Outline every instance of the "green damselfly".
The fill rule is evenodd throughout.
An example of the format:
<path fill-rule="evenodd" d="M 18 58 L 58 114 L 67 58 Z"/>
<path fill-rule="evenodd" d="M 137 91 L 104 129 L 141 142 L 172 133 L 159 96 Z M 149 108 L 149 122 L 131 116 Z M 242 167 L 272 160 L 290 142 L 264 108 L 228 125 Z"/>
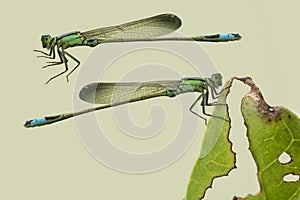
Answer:
<path fill-rule="evenodd" d="M 190 110 L 192 113 L 205 120 L 205 124 L 207 120 L 192 109 L 201 98 L 202 114 L 209 116 L 213 115 L 206 113 L 205 106 L 219 105 L 215 103 L 209 103 L 209 90 L 211 91 L 211 95 L 213 99 L 217 98 L 219 94 L 217 91 L 218 87 L 222 85 L 222 76 L 220 73 L 216 73 L 209 78 L 184 78 L 180 80 L 155 81 L 145 82 L 122 82 L 110 83 L 102 82 L 89 84 L 82 88 L 79 95 L 80 99 L 86 102 L 97 104 L 103 104 L 97 107 L 75 112 L 40 118 L 26 121 L 24 125 L 26 128 L 46 125 L 61 121 L 72 117 L 99 110 L 120 105 L 152 98 L 164 96 L 170 97 L 174 97 L 180 94 L 191 92 L 196 92 L 201 93 L 194 103 L 191 105 Z M 218 118 L 225 119 L 218 116 L 212 116 Z"/>
<path fill-rule="evenodd" d="M 180 41 L 190 41 L 213 42 L 223 42 L 239 40 L 242 38 L 238 33 L 222 34 L 218 34 L 202 36 L 188 37 L 165 37 L 159 38 L 159 37 L 173 32 L 179 28 L 182 24 L 180 18 L 173 14 L 163 14 L 119 25 L 100 28 L 84 32 L 76 31 L 54 37 L 47 35 L 42 35 L 41 39 L 42 47 L 48 49 L 49 53 L 38 50 L 33 50 L 44 55 L 38 56 L 50 59 L 55 59 L 57 53 L 59 57 L 59 61 L 50 62 L 42 68 L 63 64 L 65 65 L 65 70 L 49 79 L 46 84 L 52 80 L 68 71 L 68 57 L 76 62 L 78 64 L 66 75 L 67 81 L 71 73 L 75 71 L 80 64 L 80 61 L 65 50 L 69 48 L 79 46 L 85 46 L 94 47 L 102 43 L 128 42 L 145 41 L 169 41 L 173 40 Z"/>

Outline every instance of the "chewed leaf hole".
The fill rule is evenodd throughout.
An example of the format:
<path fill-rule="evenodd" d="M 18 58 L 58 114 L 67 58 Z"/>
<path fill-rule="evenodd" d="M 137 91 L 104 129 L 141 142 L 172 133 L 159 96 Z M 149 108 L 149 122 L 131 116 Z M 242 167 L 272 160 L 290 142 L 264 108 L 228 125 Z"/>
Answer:
<path fill-rule="evenodd" d="M 289 154 L 288 154 L 285 152 L 284 152 L 278 157 L 278 161 L 282 164 L 287 164 L 291 162 L 292 160 L 292 159 Z"/>
<path fill-rule="evenodd" d="M 295 182 L 299 181 L 300 176 L 298 175 L 292 174 L 288 174 L 284 176 L 283 179 L 284 182 Z"/>

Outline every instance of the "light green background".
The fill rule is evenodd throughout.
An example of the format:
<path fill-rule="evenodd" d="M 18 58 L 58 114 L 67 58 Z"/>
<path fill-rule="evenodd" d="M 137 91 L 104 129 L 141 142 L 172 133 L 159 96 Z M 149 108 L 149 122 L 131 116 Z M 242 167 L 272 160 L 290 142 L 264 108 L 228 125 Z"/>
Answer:
<path fill-rule="evenodd" d="M 69 83 L 62 77 L 47 85 L 42 84 L 52 75 L 61 69 L 40 70 L 45 60 L 35 58 L 36 54 L 32 50 L 41 48 L 40 35 L 46 33 L 57 35 L 75 30 L 81 30 L 121 23 L 162 13 L 173 13 L 179 16 L 184 23 L 179 32 L 189 35 L 197 35 L 201 33 L 238 32 L 244 37 L 239 43 L 224 45 L 207 44 L 203 45 L 226 79 L 232 76 L 251 76 L 263 92 L 266 101 L 273 105 L 283 105 L 298 113 L 300 109 L 298 94 L 300 57 L 299 1 L 262 1 L 256 0 L 240 1 L 236 0 L 218 1 L 114 1 L 87 1 L 7 1 L 0 7 L 1 33 L 1 130 L 0 148 L 1 152 L 0 173 L 0 199 L 112 199 L 151 200 L 155 199 L 174 200 L 183 198 L 192 168 L 199 152 L 202 133 L 197 137 L 189 150 L 174 164 L 162 170 L 153 173 L 141 175 L 126 174 L 112 170 L 100 164 L 88 154 L 80 142 L 72 120 L 44 128 L 26 129 L 22 126 L 25 120 L 46 115 L 70 111 L 72 107 L 73 86 L 76 74 L 72 75 Z M 233 194 L 242 195 L 258 191 L 253 161 L 247 150 L 247 144 L 241 117 L 238 112 L 240 98 L 249 89 L 236 82 L 230 97 L 231 106 L 230 110 L 234 120 L 231 140 L 235 142 L 234 147 L 238 154 L 238 163 L 239 169 L 232 172 L 230 177 L 216 182 L 214 190 L 209 190 L 207 199 L 231 199 Z M 85 59 L 92 50 L 88 48 L 79 48 L 70 51 L 81 60 Z"/>

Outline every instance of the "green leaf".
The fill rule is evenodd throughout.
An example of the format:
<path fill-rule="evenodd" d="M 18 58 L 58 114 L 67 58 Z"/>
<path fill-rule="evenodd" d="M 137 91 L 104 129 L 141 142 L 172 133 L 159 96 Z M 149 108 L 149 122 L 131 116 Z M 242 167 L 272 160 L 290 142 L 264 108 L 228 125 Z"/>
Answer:
<path fill-rule="evenodd" d="M 228 105 L 217 105 L 213 112 L 213 116 L 219 116 L 225 119 L 221 119 L 213 117 L 210 118 L 202 144 L 201 148 L 200 155 L 194 167 L 187 190 L 186 195 L 186 200 L 197 200 L 203 198 L 206 190 L 211 187 L 213 179 L 217 177 L 227 175 L 231 169 L 235 168 L 235 156 L 232 150 L 232 145 L 228 139 L 230 127 L 228 111 Z M 226 81 L 225 88 L 218 99 L 218 104 L 226 104 L 226 99 L 233 80 Z M 227 121 L 223 120 L 226 119 Z"/>
<path fill-rule="evenodd" d="M 236 78 L 251 86 L 251 91 L 243 98 L 241 108 L 247 130 L 247 134 L 250 145 L 250 150 L 254 158 L 257 165 L 258 177 L 261 189 L 260 193 L 254 196 L 249 195 L 247 198 L 237 198 L 235 199 L 260 200 L 275 200 L 300 199 L 300 180 L 288 182 L 284 181 L 284 177 L 289 174 L 300 175 L 300 121 L 297 115 L 296 115 L 284 107 L 271 107 L 265 102 L 261 93 L 252 81 L 251 78 Z M 284 153 L 289 155 L 291 159 L 289 162 L 285 163 L 279 161 L 279 157 Z"/>

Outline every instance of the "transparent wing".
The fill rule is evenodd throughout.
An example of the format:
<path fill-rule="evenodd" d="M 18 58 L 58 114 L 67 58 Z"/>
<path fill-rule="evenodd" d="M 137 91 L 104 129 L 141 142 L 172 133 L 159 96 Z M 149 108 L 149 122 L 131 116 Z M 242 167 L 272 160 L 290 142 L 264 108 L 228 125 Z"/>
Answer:
<path fill-rule="evenodd" d="M 178 29 L 181 25 L 181 20 L 176 15 L 170 14 L 162 14 L 159 15 L 143 19 L 115 26 L 105 27 L 92 30 L 81 33 L 85 39 L 100 39 L 119 38 L 123 39 L 130 38 L 139 38 L 156 37 L 168 34 Z"/>
<path fill-rule="evenodd" d="M 93 83 L 89 84 L 82 88 L 79 95 L 82 100 L 86 102 L 98 104 L 116 104 L 124 102 L 131 102 L 161 96 L 166 96 L 166 91 L 169 90 L 176 89 L 180 85 L 181 81 L 175 80 L 177 81 L 161 81 L 155 82 L 157 81 L 149 82 L 131 82 L 109 83 Z"/>

